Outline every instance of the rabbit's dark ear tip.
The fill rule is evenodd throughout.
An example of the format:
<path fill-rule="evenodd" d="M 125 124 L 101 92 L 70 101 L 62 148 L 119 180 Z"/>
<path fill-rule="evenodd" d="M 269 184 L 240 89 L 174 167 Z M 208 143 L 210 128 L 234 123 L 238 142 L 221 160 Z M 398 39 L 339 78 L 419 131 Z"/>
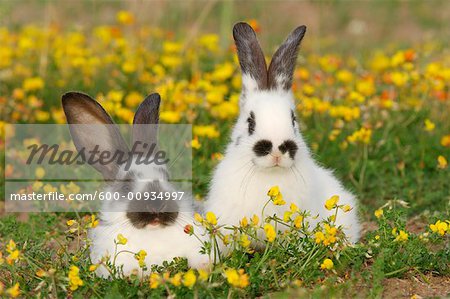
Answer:
<path fill-rule="evenodd" d="M 88 95 L 83 93 L 74 91 L 69 91 L 71 92 L 67 92 L 62 95 L 62 102 L 63 104 L 68 102 L 72 100 L 83 98 L 85 98 L 92 99 Z"/>
<path fill-rule="evenodd" d="M 299 35 L 303 36 L 306 32 L 307 27 L 304 25 L 302 25 L 298 27 L 293 31 L 295 32 Z"/>
<path fill-rule="evenodd" d="M 248 36 L 248 35 L 252 36 L 256 36 L 256 35 L 253 29 L 248 23 L 243 22 L 239 22 L 235 24 L 233 28 L 233 35 L 236 39 L 237 36 Z"/>
<path fill-rule="evenodd" d="M 151 107 L 159 107 L 161 100 L 161 98 L 159 94 L 157 93 L 153 93 L 149 95 L 148 95 L 141 104 L 140 106 L 144 106 L 148 105 Z"/>

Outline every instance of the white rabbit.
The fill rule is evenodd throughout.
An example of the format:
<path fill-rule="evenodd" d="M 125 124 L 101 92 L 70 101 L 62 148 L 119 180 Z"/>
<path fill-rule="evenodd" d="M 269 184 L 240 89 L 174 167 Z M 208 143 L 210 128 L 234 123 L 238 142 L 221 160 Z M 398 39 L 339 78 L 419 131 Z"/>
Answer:
<path fill-rule="evenodd" d="M 339 204 L 348 204 L 354 209 L 346 213 L 339 211 L 337 217 L 337 225 L 342 225 L 349 240 L 354 243 L 358 240 L 360 227 L 357 215 L 356 198 L 342 186 L 330 170 L 325 169 L 315 162 L 300 132 L 296 118 L 294 97 L 291 89 L 293 76 L 299 45 L 306 31 L 305 25 L 296 28 L 274 54 L 268 69 L 254 30 L 247 23 L 239 23 L 234 26 L 233 33 L 242 72 L 242 91 L 240 99 L 240 114 L 231 135 L 231 140 L 222 159 L 215 170 L 205 205 L 205 211 L 212 211 L 218 216 L 220 224 L 237 225 L 244 216 L 250 217 L 254 214 L 260 216 L 263 206 L 268 199 L 267 192 L 273 186 L 278 185 L 286 202 L 294 202 L 303 210 L 311 211 L 311 215 L 319 215 L 318 221 L 331 215 L 335 211 L 328 211 L 324 206 L 325 201 L 335 194 L 340 197 Z M 276 214 L 281 218 L 287 207 L 268 205 L 265 210 L 265 216 Z"/>
<path fill-rule="evenodd" d="M 186 257 L 191 267 L 200 268 L 208 264 L 208 256 L 200 253 L 201 245 L 198 239 L 185 233 L 183 228 L 187 224 L 193 224 L 192 198 L 185 194 L 184 200 L 145 200 L 134 200 L 104 201 L 100 215 L 100 224 L 89 231 L 89 237 L 92 242 L 90 255 L 92 263 L 97 263 L 105 256 L 109 256 L 113 260 L 116 247 L 115 240 L 120 233 L 129 241 L 124 245 L 118 245 L 118 251 L 126 250 L 133 253 L 124 252 L 117 255 L 115 267 L 123 267 L 124 275 L 130 275 L 134 269 L 139 269 L 138 261 L 133 255 L 143 249 L 147 254 L 145 261 L 148 269 L 146 273 L 137 270 L 138 275 L 147 274 L 151 265 L 159 265 L 176 257 Z M 149 149 L 148 144 L 157 145 L 160 97 L 157 93 L 149 96 L 140 104 L 133 121 L 133 150 L 130 151 L 118 128 L 100 104 L 85 94 L 73 92 L 63 95 L 62 102 L 74 143 L 79 152 L 97 150 L 97 152 L 125 153 L 133 160 L 128 170 L 125 163 L 121 164 L 115 160 L 110 163 L 101 163 L 89 161 L 85 158 L 88 163 L 100 172 L 109 183 L 106 192 L 117 192 L 126 196 L 131 192 L 137 193 L 150 192 L 160 193 L 177 191 L 168 180 L 168 171 L 165 164 L 157 163 L 137 163 L 137 153 L 149 154 L 153 156 L 155 152 L 148 153 Z M 97 270 L 98 276 L 109 277 L 110 273 L 103 264 Z"/>

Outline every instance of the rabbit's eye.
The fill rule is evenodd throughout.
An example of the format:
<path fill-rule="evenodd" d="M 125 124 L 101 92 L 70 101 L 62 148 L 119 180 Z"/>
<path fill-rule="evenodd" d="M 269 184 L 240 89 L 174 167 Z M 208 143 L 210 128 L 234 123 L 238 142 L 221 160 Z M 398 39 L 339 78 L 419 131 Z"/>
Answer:
<path fill-rule="evenodd" d="M 254 133 L 256 124 L 254 112 L 252 111 L 251 110 L 250 115 L 247 120 L 248 125 L 248 129 L 249 135 L 252 135 Z"/>
<path fill-rule="evenodd" d="M 130 192 L 131 188 L 128 184 L 124 184 L 126 185 L 123 185 L 121 189 L 122 189 L 123 193 L 124 191 L 125 193 Z"/>

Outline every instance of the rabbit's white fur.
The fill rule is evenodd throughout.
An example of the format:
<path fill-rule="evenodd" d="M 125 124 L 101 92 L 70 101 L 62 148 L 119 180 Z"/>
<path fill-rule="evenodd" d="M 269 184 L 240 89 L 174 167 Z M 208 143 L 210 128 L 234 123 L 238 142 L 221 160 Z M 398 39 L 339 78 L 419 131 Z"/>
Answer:
<path fill-rule="evenodd" d="M 220 224 L 237 225 L 244 216 L 250 217 L 254 214 L 259 216 L 265 203 L 268 199 L 267 192 L 272 186 L 278 185 L 286 202 L 294 202 L 302 209 L 310 211 L 313 216 L 319 214 L 321 219 L 330 216 L 335 211 L 329 211 L 324 208 L 325 201 L 335 194 L 340 196 L 339 204 L 348 204 L 355 209 L 346 213 L 339 211 L 337 217 L 337 224 L 343 226 L 346 234 L 353 243 L 359 239 L 359 226 L 356 209 L 356 199 L 352 194 L 343 188 L 332 172 L 318 165 L 313 159 L 300 133 L 292 131 L 290 112 L 294 107 L 292 92 L 260 91 L 249 94 L 241 108 L 241 112 L 232 134 L 232 140 L 236 140 L 241 137 L 239 148 L 233 143 L 228 145 L 223 159 L 216 168 L 212 181 L 208 198 L 205 204 L 205 211 L 212 211 L 218 216 Z M 257 139 L 268 139 L 275 143 L 288 139 L 294 139 L 300 147 L 291 168 L 278 167 L 266 168 L 254 165 L 252 147 Z M 256 126 L 260 126 L 252 136 L 247 136 L 246 118 L 250 111 L 254 111 L 256 118 Z M 282 216 L 287 207 L 268 205 L 265 210 L 265 216 L 276 214 Z M 287 160 L 285 163 L 292 163 Z"/>
<path fill-rule="evenodd" d="M 147 254 L 145 261 L 148 270 L 144 273 L 137 270 L 138 275 L 148 274 L 152 265 L 161 265 L 165 261 L 170 261 L 177 257 L 187 258 L 190 266 L 196 268 L 203 268 L 209 263 L 209 256 L 200 253 L 202 243 L 194 236 L 190 236 L 184 232 L 184 226 L 188 224 L 194 224 L 193 200 L 186 192 L 181 200 L 176 201 L 176 209 L 166 212 L 179 212 L 174 220 L 155 225 L 150 222 L 141 224 L 133 223 L 127 212 L 135 213 L 152 214 L 151 209 L 156 210 L 156 206 L 149 208 L 145 206 L 144 197 L 139 202 L 135 196 L 133 203 L 127 198 L 102 202 L 99 225 L 89 231 L 89 239 L 91 240 L 90 255 L 93 263 L 98 263 L 107 255 L 112 263 L 116 250 L 115 241 L 119 233 L 129 240 L 125 245 L 117 245 L 117 252 L 124 251 L 130 251 L 118 254 L 113 267 L 122 268 L 125 275 L 129 275 L 139 266 L 134 254 L 144 249 Z M 126 192 L 136 194 L 146 192 L 172 192 L 177 191 L 168 180 L 168 170 L 166 166 L 155 163 L 136 163 L 139 158 L 138 152 L 130 151 L 113 121 L 100 104 L 87 95 L 76 92 L 69 92 L 62 97 L 63 107 L 69 124 L 72 136 L 77 149 L 86 149 L 95 153 L 105 152 L 114 153 L 118 152 L 129 153 L 130 165 L 119 163 L 114 160 L 107 163 L 90 162 L 92 166 L 103 174 L 104 178 L 111 182 L 104 192 Z M 144 142 L 157 144 L 157 127 L 141 126 L 158 123 L 160 99 L 159 95 L 153 93 L 143 101 L 137 110 L 133 123 L 133 144 L 138 145 Z M 110 272 L 102 263 L 98 268 L 96 274 L 105 277 L 110 277 Z M 167 202 L 158 207 L 158 212 L 165 213 L 162 209 L 171 205 Z M 153 154 L 144 148 L 141 154 Z M 86 124 L 95 125 L 91 127 L 80 126 Z M 196 233 L 199 234 L 200 228 L 196 228 Z M 133 181 L 128 184 L 123 181 Z M 132 189 L 125 191 L 125 187 Z M 137 208 L 131 205 L 138 204 Z M 118 193 L 125 197 L 124 193 Z"/>
<path fill-rule="evenodd" d="M 133 227 L 126 215 L 126 203 L 106 202 L 104 206 L 104 211 L 100 213 L 100 224 L 89 231 L 89 238 L 92 243 L 90 249 L 91 262 L 98 263 L 104 256 L 109 256 L 112 263 L 116 246 L 114 241 L 119 233 L 129 240 L 125 245 L 117 245 L 117 252 L 124 250 L 136 253 L 144 249 L 147 254 L 145 261 L 147 268 L 147 272 L 135 271 L 138 275 L 149 274 L 151 265 L 161 265 L 165 261 L 170 261 L 176 257 L 187 258 L 189 266 L 193 268 L 204 268 L 209 262 L 208 255 L 200 254 L 201 242 L 194 236 L 190 236 L 184 232 L 184 226 L 188 224 L 194 225 L 193 212 L 191 200 L 186 193 L 184 199 L 178 202 L 180 211 L 177 219 L 174 224 L 163 227 L 156 227 L 148 226 L 144 229 Z M 149 165 L 138 165 L 134 164 L 129 168 L 137 177 L 158 179 L 167 191 L 174 188 L 164 181 L 159 170 Z M 118 254 L 114 264 L 118 268 L 122 267 L 124 275 L 128 276 L 135 270 L 139 269 L 138 261 L 132 253 L 125 252 Z M 133 192 L 145 192 L 145 180 L 140 181 L 137 179 Z M 100 265 L 96 271 L 97 275 L 108 278 L 110 274 L 104 265 Z M 126 172 L 119 170 L 118 177 L 124 177 Z M 201 228 L 196 226 L 194 229 L 198 235 Z M 107 188 L 105 192 L 115 192 Z"/>
<path fill-rule="evenodd" d="M 319 215 L 318 219 L 308 219 L 312 225 L 323 218 L 333 215 L 334 211 L 328 211 L 324 205 L 326 200 L 335 194 L 340 197 L 339 204 L 347 204 L 354 208 L 349 212 L 338 211 L 337 225 L 342 225 L 350 242 L 356 242 L 359 237 L 359 225 L 356 198 L 340 184 L 332 172 L 320 166 L 313 158 L 301 134 L 295 118 L 295 103 L 291 85 L 297 50 L 306 28 L 302 26 L 293 31 L 274 56 L 271 65 L 267 71 L 264 57 L 251 27 L 243 23 L 239 23 L 235 26 L 234 33 L 243 76 L 242 80 L 243 88 L 240 101 L 240 114 L 231 135 L 231 141 L 223 158 L 219 163 L 214 173 L 204 211 L 213 211 L 218 217 L 219 224 L 238 225 L 243 216 L 250 217 L 255 214 L 260 216 L 264 205 L 268 199 L 267 192 L 273 186 L 278 185 L 287 203 L 293 202 L 304 210 L 310 211 L 312 216 Z M 262 156 L 257 156 L 253 148 L 259 140 L 269 140 L 273 146 L 271 152 Z M 289 157 L 289 152 L 282 153 L 277 147 L 287 140 L 294 141 L 298 149 L 293 159 Z M 268 204 L 265 210 L 265 216 L 276 214 L 281 218 L 287 207 Z M 274 163 L 274 152 L 281 155 L 278 165 Z M 255 123 L 254 131 L 250 133 L 250 117 Z"/>

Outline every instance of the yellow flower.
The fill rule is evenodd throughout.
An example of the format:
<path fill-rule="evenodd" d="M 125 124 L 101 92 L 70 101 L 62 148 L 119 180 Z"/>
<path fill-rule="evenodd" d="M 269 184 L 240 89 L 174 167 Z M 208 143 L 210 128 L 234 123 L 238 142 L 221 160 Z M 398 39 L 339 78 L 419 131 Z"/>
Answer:
<path fill-rule="evenodd" d="M 209 273 L 205 270 L 201 269 L 198 269 L 198 273 L 199 275 L 198 277 L 200 281 L 207 281 L 209 277 Z"/>
<path fill-rule="evenodd" d="M 91 216 L 91 220 L 89 224 L 88 225 L 89 227 L 94 228 L 98 226 L 99 222 L 96 218 L 96 217 L 93 213 Z"/>
<path fill-rule="evenodd" d="M 286 204 L 286 202 L 285 202 L 281 193 L 278 193 L 276 196 L 272 197 L 273 201 L 274 206 L 275 205 L 277 205 L 281 206 Z"/>
<path fill-rule="evenodd" d="M 195 221 L 199 222 L 197 223 L 201 223 L 203 222 L 203 218 L 202 217 L 199 213 L 195 213 L 194 216 Z"/>
<path fill-rule="evenodd" d="M 437 159 L 438 163 L 438 167 L 439 169 L 443 169 L 447 168 L 448 164 L 448 163 L 445 157 L 441 155 L 439 155 Z"/>
<path fill-rule="evenodd" d="M 89 266 L 89 271 L 92 272 L 96 271 L 96 269 L 97 269 L 99 265 L 97 264 L 93 264 Z"/>
<path fill-rule="evenodd" d="M 325 270 L 329 270 L 333 269 L 334 265 L 333 261 L 332 260 L 327 258 L 328 259 L 324 259 L 324 260 L 320 266 L 321 269 Z"/>
<path fill-rule="evenodd" d="M 25 91 L 34 91 L 42 89 L 44 86 L 44 82 L 42 78 L 38 77 L 31 77 L 33 78 L 28 78 L 23 82 L 23 86 L 22 86 Z"/>
<path fill-rule="evenodd" d="M 213 225 L 213 226 L 217 224 L 217 220 L 216 216 L 213 212 L 209 211 L 211 212 L 207 212 L 205 216 L 206 220 L 209 224 Z"/>
<path fill-rule="evenodd" d="M 147 252 L 144 250 L 140 250 L 139 252 L 135 254 L 135 258 L 138 260 L 139 266 L 139 267 L 144 268 L 146 266 L 145 261 L 145 257 L 147 256 Z"/>
<path fill-rule="evenodd" d="M 195 273 L 191 268 L 189 271 L 184 274 L 183 281 L 183 285 L 189 288 L 192 288 L 195 284 L 197 279 Z"/>
<path fill-rule="evenodd" d="M 193 127 L 193 134 L 196 136 L 201 137 L 216 138 L 220 136 L 220 134 L 218 130 L 213 125 L 201 126 L 197 126 L 199 125 Z"/>
<path fill-rule="evenodd" d="M 371 129 L 367 129 L 363 127 L 360 130 L 356 131 L 351 135 L 347 137 L 347 141 L 351 143 L 356 143 L 369 144 L 371 139 L 372 134 L 372 130 Z"/>
<path fill-rule="evenodd" d="M 442 237 L 449 229 L 449 224 L 446 222 L 444 222 L 439 220 L 434 224 L 430 224 L 429 226 L 432 231 L 432 232 L 440 234 Z"/>
<path fill-rule="evenodd" d="M 38 167 L 37 169 L 36 167 L 35 174 L 36 178 L 39 179 L 43 178 L 45 176 L 45 172 L 44 168 L 40 167 Z"/>
<path fill-rule="evenodd" d="M 201 147 L 201 145 L 197 137 L 193 138 L 195 139 L 192 139 L 191 143 L 191 147 L 194 149 L 200 149 Z"/>
<path fill-rule="evenodd" d="M 131 12 L 123 10 L 122 10 L 117 13 L 116 18 L 119 23 L 125 25 L 130 25 L 134 23 L 134 16 Z"/>
<path fill-rule="evenodd" d="M 247 235 L 243 234 L 242 234 L 240 238 L 240 242 L 239 242 L 242 247 L 245 248 L 249 247 L 251 242 L 250 241 Z"/>
<path fill-rule="evenodd" d="M 289 218 L 292 216 L 292 212 L 290 211 L 286 211 L 284 213 L 283 220 L 284 222 L 288 222 L 292 219 Z"/>
<path fill-rule="evenodd" d="M 375 210 L 374 214 L 376 218 L 379 218 L 383 216 L 383 211 L 382 209 L 379 209 Z"/>
<path fill-rule="evenodd" d="M 248 221 L 247 217 L 245 217 L 241 219 L 240 221 L 240 225 L 243 229 L 244 228 L 248 226 Z"/>
<path fill-rule="evenodd" d="M 170 283 L 176 287 L 180 286 L 182 281 L 182 273 L 176 273 L 169 281 Z"/>
<path fill-rule="evenodd" d="M 290 207 L 290 211 L 293 213 L 295 213 L 299 211 L 299 209 L 295 203 L 291 203 Z"/>
<path fill-rule="evenodd" d="M 151 273 L 149 278 L 150 288 L 152 289 L 157 289 L 160 283 L 160 279 L 161 281 L 159 274 L 152 272 L 154 273 Z"/>
<path fill-rule="evenodd" d="M 435 129 L 435 125 L 431 120 L 427 119 L 425 119 L 424 124 L 424 129 L 427 131 L 433 131 Z"/>
<path fill-rule="evenodd" d="M 17 282 L 14 286 L 6 290 L 6 295 L 7 293 L 10 297 L 15 298 L 19 296 L 21 292 L 20 289 L 20 284 L 18 283 Z"/>
<path fill-rule="evenodd" d="M 224 273 L 228 283 L 234 287 L 240 288 L 244 288 L 248 286 L 249 284 L 249 278 L 247 274 L 245 274 L 243 269 L 238 270 L 230 268 L 226 270 L 225 269 Z"/>
<path fill-rule="evenodd" d="M 325 202 L 325 207 L 327 210 L 331 210 L 336 207 L 337 204 L 339 200 L 339 196 L 337 195 L 335 195 L 333 196 Z"/>
<path fill-rule="evenodd" d="M 67 226 L 72 226 L 78 222 L 75 220 L 71 220 L 73 219 L 69 220 L 66 222 Z"/>
<path fill-rule="evenodd" d="M 72 265 L 69 270 L 68 279 L 69 277 L 69 286 L 70 290 L 74 291 L 78 289 L 78 287 L 83 286 L 84 282 L 80 279 L 79 274 L 79 268 L 73 265 Z"/>
<path fill-rule="evenodd" d="M 117 237 L 117 244 L 126 245 L 128 240 L 121 234 L 118 234 Z"/>
<path fill-rule="evenodd" d="M 352 81 L 353 79 L 353 75 L 350 71 L 343 69 L 345 70 L 340 70 L 336 73 L 336 77 L 338 81 L 340 81 L 344 83 L 348 83 Z"/>
<path fill-rule="evenodd" d="M 259 218 L 256 214 L 254 215 L 253 216 L 251 220 L 252 224 L 252 225 L 256 227 L 259 223 Z"/>
<path fill-rule="evenodd" d="M 401 241 L 401 242 L 409 240 L 408 239 L 408 235 L 405 231 L 401 230 L 398 233 L 398 234 L 395 239 L 397 241 Z"/>
<path fill-rule="evenodd" d="M 324 241 L 325 241 L 325 234 L 323 232 L 319 231 L 318 231 L 314 234 L 315 238 L 315 242 L 318 244 L 319 244 Z"/>
<path fill-rule="evenodd" d="M 265 224 L 264 227 L 264 229 L 268 242 L 273 242 L 275 240 L 276 236 L 276 232 L 274 228 L 271 224 Z"/>
<path fill-rule="evenodd" d="M 44 277 L 47 276 L 47 272 L 46 271 L 42 269 L 38 269 L 36 272 L 36 276 L 40 277 Z"/>
<path fill-rule="evenodd" d="M 303 220 L 303 216 L 302 215 L 298 215 L 294 220 L 294 225 L 296 228 L 300 228 L 302 225 Z"/>
<path fill-rule="evenodd" d="M 278 186 L 274 186 L 270 188 L 267 194 L 268 196 L 273 197 L 278 196 L 276 195 L 280 194 L 280 190 Z"/>
<path fill-rule="evenodd" d="M 450 135 L 446 135 L 442 137 L 440 142 L 442 146 L 446 147 L 450 147 Z"/>
<path fill-rule="evenodd" d="M 181 115 L 179 112 L 175 111 L 163 111 L 160 113 L 160 117 L 161 121 L 168 123 L 176 123 L 180 121 L 181 119 Z"/>
<path fill-rule="evenodd" d="M 380 238 L 379 234 L 378 236 L 377 234 L 375 237 L 375 240 L 379 240 Z"/>
<path fill-rule="evenodd" d="M 347 204 L 347 205 L 342 206 L 342 210 L 345 212 L 348 212 L 352 210 L 352 207 L 351 206 Z"/>

